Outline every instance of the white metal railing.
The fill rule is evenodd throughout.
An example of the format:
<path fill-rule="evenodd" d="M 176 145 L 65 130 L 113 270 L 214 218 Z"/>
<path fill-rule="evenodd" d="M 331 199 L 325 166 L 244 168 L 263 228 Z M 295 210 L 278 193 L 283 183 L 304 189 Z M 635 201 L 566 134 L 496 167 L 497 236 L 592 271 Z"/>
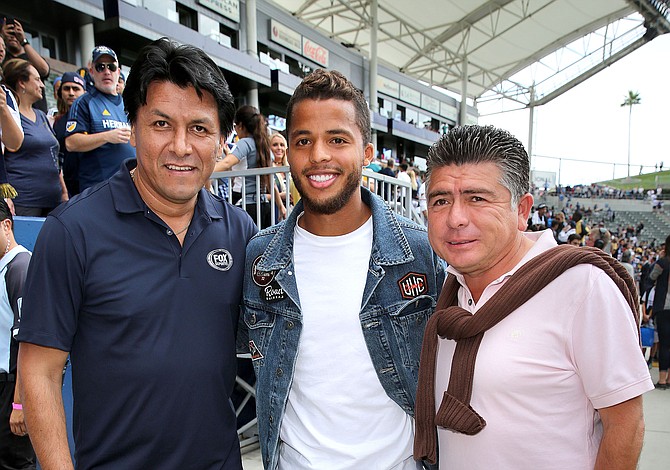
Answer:
<path fill-rule="evenodd" d="M 417 219 L 413 213 L 412 194 L 411 184 L 389 176 L 377 173 L 368 169 L 364 169 L 363 174 L 362 185 L 366 187 L 372 192 L 383 198 L 386 203 L 393 211 L 418 223 L 423 224 L 423 219 Z"/>
<path fill-rule="evenodd" d="M 262 191 L 261 176 L 269 174 L 274 187 L 276 174 L 283 174 L 286 182 L 286 208 L 288 216 L 293 205 L 290 200 L 290 170 L 288 166 L 281 167 L 261 168 L 242 170 L 216 172 L 212 174 L 212 191 L 217 194 L 223 194 L 229 203 L 233 204 L 233 187 L 235 178 L 242 177 L 241 194 L 241 198 L 237 204 L 246 210 L 247 203 L 246 198 L 247 194 L 246 177 L 254 177 L 256 185 L 254 200 L 259 201 L 265 200 L 271 204 L 271 224 L 273 225 L 280 221 L 276 217 L 276 209 L 278 203 L 274 189 L 269 191 L 269 199 L 266 192 Z M 260 228 L 261 212 L 261 208 L 260 204 L 255 204 L 256 208 L 256 223 Z M 222 180 L 226 188 L 222 190 L 221 185 Z"/>
<path fill-rule="evenodd" d="M 238 177 L 242 178 L 241 192 L 242 196 L 237 204 L 246 209 L 246 177 L 254 177 L 256 183 L 255 200 L 267 200 L 271 205 L 271 221 L 273 225 L 278 222 L 276 215 L 277 202 L 275 192 L 271 190 L 269 198 L 261 190 L 260 178 L 264 175 L 270 175 L 273 182 L 276 174 L 283 174 L 286 184 L 286 203 L 287 217 L 295 203 L 290 197 L 293 185 L 290 175 L 290 168 L 286 166 L 278 167 L 216 172 L 212 174 L 212 191 L 218 194 L 224 194 L 229 203 L 233 203 L 233 189 L 234 179 Z M 412 191 L 410 183 L 404 182 L 395 178 L 380 174 L 368 169 L 364 169 L 361 184 L 384 199 L 387 205 L 395 212 L 420 224 L 424 224 L 423 214 L 412 204 Z M 256 204 L 256 223 L 260 227 L 261 213 L 260 204 Z M 228 188 L 224 190 L 221 186 L 222 182 Z"/>

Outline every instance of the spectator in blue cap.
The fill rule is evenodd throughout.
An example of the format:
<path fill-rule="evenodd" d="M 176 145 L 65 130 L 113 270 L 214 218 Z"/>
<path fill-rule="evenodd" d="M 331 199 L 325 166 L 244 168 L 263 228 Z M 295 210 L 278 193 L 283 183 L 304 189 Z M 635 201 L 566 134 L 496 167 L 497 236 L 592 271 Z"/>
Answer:
<path fill-rule="evenodd" d="M 61 85 L 59 88 L 57 96 L 59 113 L 54 122 L 53 128 L 60 146 L 59 155 L 59 163 L 68 192 L 69 197 L 79 193 L 78 170 L 80 156 L 78 152 L 69 152 L 66 147 L 65 141 L 67 118 L 70 109 L 77 98 L 86 93 L 86 84 L 84 79 L 76 72 L 66 72 L 61 78 Z"/>
<path fill-rule="evenodd" d="M 110 47 L 98 46 L 93 49 L 91 65 L 89 71 L 94 83 L 94 88 L 82 98 L 74 103 L 70 110 L 66 127 L 65 142 L 68 152 L 80 152 L 79 167 L 79 187 L 80 191 L 108 179 L 119 169 L 122 162 L 135 156 L 135 151 L 129 143 L 130 137 L 130 128 L 123 105 L 122 99 L 116 90 L 120 72 L 117 55 Z"/>

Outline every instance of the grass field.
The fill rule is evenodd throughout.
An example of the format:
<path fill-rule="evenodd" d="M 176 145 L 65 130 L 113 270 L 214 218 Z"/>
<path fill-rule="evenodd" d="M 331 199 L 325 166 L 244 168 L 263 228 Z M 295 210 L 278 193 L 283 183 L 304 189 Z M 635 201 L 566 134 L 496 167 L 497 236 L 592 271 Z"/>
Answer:
<path fill-rule="evenodd" d="M 642 187 L 646 190 L 660 188 L 670 188 L 670 170 L 665 171 L 632 176 L 629 178 L 622 178 L 611 180 L 598 182 L 597 184 L 625 190 Z"/>

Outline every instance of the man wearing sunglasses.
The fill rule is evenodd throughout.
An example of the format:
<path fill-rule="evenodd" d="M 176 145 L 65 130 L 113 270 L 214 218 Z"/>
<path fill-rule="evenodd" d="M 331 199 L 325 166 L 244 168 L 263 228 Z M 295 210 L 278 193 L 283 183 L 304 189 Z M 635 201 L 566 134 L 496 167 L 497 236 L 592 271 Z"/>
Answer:
<path fill-rule="evenodd" d="M 78 178 L 80 191 L 110 178 L 125 160 L 136 156 L 133 147 L 129 144 L 130 134 L 130 127 L 125 113 L 121 96 L 117 94 L 117 87 L 120 71 L 116 54 L 112 49 L 105 46 L 98 46 L 93 49 L 89 72 L 95 85 L 94 89 L 74 102 L 70 110 L 66 127 L 65 142 L 68 152 L 79 152 L 81 155 Z"/>

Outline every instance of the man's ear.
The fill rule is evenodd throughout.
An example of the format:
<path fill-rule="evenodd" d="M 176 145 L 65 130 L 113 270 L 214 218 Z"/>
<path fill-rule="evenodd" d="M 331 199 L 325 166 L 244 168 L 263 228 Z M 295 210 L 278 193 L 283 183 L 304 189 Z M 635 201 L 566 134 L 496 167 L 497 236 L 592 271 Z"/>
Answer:
<path fill-rule="evenodd" d="M 518 228 L 522 231 L 526 231 L 528 224 L 528 220 L 530 213 L 532 207 L 534 202 L 533 197 L 530 193 L 526 193 L 519 200 L 517 209 L 518 213 Z"/>
<path fill-rule="evenodd" d="M 365 147 L 364 152 L 364 158 L 363 167 L 365 167 L 369 165 L 372 161 L 374 157 L 374 147 L 372 143 L 368 143 Z"/>

